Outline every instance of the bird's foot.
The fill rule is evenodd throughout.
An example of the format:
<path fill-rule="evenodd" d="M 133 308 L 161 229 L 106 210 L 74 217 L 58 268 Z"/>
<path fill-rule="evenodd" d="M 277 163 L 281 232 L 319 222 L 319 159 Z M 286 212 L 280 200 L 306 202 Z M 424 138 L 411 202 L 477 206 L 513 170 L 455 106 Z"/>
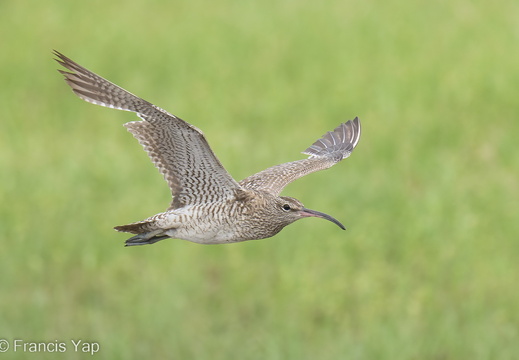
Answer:
<path fill-rule="evenodd" d="M 139 234 L 130 238 L 126 240 L 125 245 L 125 246 L 129 246 L 144 245 L 153 244 L 159 241 L 170 237 L 166 235 L 158 235 L 163 231 L 161 230 L 157 230 L 153 231 Z"/>

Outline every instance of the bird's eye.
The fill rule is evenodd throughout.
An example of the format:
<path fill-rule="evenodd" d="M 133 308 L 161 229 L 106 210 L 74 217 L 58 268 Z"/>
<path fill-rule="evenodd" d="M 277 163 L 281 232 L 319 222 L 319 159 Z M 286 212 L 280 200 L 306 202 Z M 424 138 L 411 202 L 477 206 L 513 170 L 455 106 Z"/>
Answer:
<path fill-rule="evenodd" d="M 285 204 L 282 206 L 283 210 L 287 211 L 291 210 L 291 209 L 290 205 L 286 204 Z"/>

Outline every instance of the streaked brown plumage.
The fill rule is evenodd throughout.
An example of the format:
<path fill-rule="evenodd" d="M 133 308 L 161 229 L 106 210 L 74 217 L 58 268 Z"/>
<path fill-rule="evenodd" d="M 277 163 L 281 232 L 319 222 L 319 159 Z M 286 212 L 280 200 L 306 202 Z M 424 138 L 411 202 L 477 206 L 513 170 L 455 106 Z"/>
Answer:
<path fill-rule="evenodd" d="M 115 230 L 137 234 L 126 241 L 126 246 L 150 244 L 166 238 L 177 238 L 204 244 L 215 244 L 267 238 L 276 234 L 286 226 L 303 217 L 320 217 L 331 221 L 344 229 L 342 224 L 327 214 L 304 208 L 301 202 L 296 199 L 279 195 L 287 184 L 307 174 L 328 168 L 350 155 L 360 139 L 360 122 L 358 118 L 342 123 L 333 132 L 328 132 L 303 152 L 309 158 L 273 166 L 237 183 L 225 169 L 212 151 L 203 134 L 199 129 L 162 109 L 132 94 L 86 69 L 55 50 L 56 60 L 69 71 L 59 70 L 76 95 L 86 101 L 106 107 L 135 112 L 142 120 L 126 123 L 125 127 L 129 130 L 144 148 L 169 185 L 172 195 L 172 202 L 166 211 L 139 222 L 115 227 Z"/>

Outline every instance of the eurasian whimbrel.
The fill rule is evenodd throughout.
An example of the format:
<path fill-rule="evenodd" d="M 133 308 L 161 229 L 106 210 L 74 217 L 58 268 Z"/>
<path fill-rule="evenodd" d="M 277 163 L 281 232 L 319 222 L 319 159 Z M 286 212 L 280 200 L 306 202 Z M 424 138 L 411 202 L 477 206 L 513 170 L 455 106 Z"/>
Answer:
<path fill-rule="evenodd" d="M 298 199 L 279 195 L 285 186 L 295 180 L 310 173 L 328 168 L 349 156 L 358 143 L 360 135 L 360 122 L 358 118 L 343 123 L 325 135 L 303 152 L 308 158 L 274 166 L 250 176 L 239 182 L 235 181 L 225 169 L 212 151 L 203 134 L 199 129 L 162 109 L 132 94 L 81 66 L 55 50 L 56 61 L 71 72 L 60 70 L 75 94 L 84 100 L 98 105 L 136 113 L 142 120 L 123 124 L 142 145 L 155 165 L 163 175 L 171 190 L 172 202 L 166 211 L 135 223 L 114 227 L 119 231 L 137 234 L 125 241 L 127 246 L 150 244 L 168 238 L 176 238 L 204 244 L 217 244 L 267 238 L 275 235 L 286 226 L 304 217 L 318 217 L 328 220 L 345 229 L 339 221 L 327 214 L 305 208 Z"/>

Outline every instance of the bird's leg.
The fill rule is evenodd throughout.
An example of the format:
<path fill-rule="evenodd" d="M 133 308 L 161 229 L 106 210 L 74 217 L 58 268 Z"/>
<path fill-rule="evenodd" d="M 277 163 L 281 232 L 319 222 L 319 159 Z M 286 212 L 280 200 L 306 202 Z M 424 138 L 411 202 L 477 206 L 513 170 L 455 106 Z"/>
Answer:
<path fill-rule="evenodd" d="M 159 241 L 170 237 L 166 235 L 158 235 L 164 231 L 160 229 L 157 230 L 156 230 L 139 234 L 130 238 L 125 242 L 125 246 L 129 246 L 142 245 L 153 244 Z"/>

